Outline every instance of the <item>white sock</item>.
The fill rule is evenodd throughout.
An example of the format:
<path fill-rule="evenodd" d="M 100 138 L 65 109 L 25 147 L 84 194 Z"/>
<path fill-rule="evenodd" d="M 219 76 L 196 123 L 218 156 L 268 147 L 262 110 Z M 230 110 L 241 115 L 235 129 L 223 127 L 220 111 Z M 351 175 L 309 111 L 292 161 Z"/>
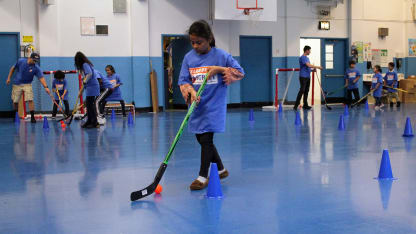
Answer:
<path fill-rule="evenodd" d="M 197 180 L 201 182 L 202 183 L 206 183 L 207 179 L 207 178 L 200 176 L 198 176 Z"/>
<path fill-rule="evenodd" d="M 225 167 L 223 170 L 219 171 L 218 170 L 218 174 L 220 174 L 226 171 Z"/>

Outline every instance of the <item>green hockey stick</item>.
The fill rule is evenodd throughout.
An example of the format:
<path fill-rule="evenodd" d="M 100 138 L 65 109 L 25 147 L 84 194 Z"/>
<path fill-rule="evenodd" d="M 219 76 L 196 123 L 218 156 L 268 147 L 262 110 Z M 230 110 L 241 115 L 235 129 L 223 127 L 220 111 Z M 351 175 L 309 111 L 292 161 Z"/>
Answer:
<path fill-rule="evenodd" d="M 154 192 L 162 177 L 167 167 L 169 159 L 170 159 L 173 152 L 183 132 L 183 131 L 187 124 L 190 117 L 197 105 L 197 100 L 193 101 L 189 108 L 187 113 L 174 139 L 164 160 L 160 166 L 155 177 L 153 182 L 150 185 L 143 189 L 133 192 L 132 192 L 130 197 L 131 201 L 135 201 L 147 196 L 153 193 Z M 204 89 L 207 82 L 208 74 L 207 72 L 204 79 L 202 84 L 198 90 L 197 95 L 197 99 L 199 98 Z"/>

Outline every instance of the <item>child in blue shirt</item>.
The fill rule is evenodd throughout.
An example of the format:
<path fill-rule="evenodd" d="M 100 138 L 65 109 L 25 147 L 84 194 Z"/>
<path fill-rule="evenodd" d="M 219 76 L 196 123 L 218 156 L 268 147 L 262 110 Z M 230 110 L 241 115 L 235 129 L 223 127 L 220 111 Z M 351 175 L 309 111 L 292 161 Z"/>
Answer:
<path fill-rule="evenodd" d="M 373 68 L 374 74 L 372 79 L 372 83 L 371 90 L 373 92 L 373 96 L 375 99 L 376 100 L 375 105 L 375 109 L 379 111 L 382 106 L 381 100 L 382 92 L 383 78 L 381 74 L 382 70 L 380 66 L 378 65 L 377 65 Z"/>
<path fill-rule="evenodd" d="M 345 76 L 345 85 L 347 88 L 347 105 L 350 106 L 352 102 L 352 92 L 354 95 L 354 102 L 356 102 L 360 99 L 358 86 L 358 82 L 361 76 L 361 73 L 355 68 L 356 64 L 357 63 L 353 60 L 352 59 L 349 63 L 349 67 L 346 71 Z"/>
<path fill-rule="evenodd" d="M 67 82 L 65 79 L 65 73 L 60 70 L 59 70 L 54 73 L 54 79 L 52 83 L 52 88 L 54 95 L 54 96 L 56 103 L 60 103 L 60 99 L 64 103 L 65 109 L 65 113 L 68 117 L 69 113 L 68 93 L 67 86 Z M 57 106 L 53 105 L 52 117 L 53 119 L 56 117 L 57 111 Z M 58 96 L 59 93 L 59 98 Z"/>
<path fill-rule="evenodd" d="M 97 113 L 95 108 L 95 101 L 96 97 L 100 95 L 100 87 L 96 75 L 94 71 L 93 65 L 87 57 L 81 52 L 77 52 L 74 59 L 75 63 L 76 69 L 80 71 L 83 77 L 83 81 L 84 89 L 86 93 L 86 99 L 85 103 L 87 110 L 87 114 L 88 120 L 80 127 L 85 128 L 98 128 Z"/>
<path fill-rule="evenodd" d="M 105 68 L 107 74 L 107 78 L 111 83 L 112 84 L 114 89 L 111 95 L 108 96 L 103 103 L 104 108 L 108 100 L 109 101 L 119 101 L 121 105 L 123 117 L 126 117 L 125 107 L 125 103 L 121 95 L 121 90 L 119 86 L 123 84 L 122 83 L 120 77 L 115 71 L 114 67 L 111 65 L 107 65 Z"/>
<path fill-rule="evenodd" d="M 395 65 L 393 64 L 395 63 L 391 62 L 388 65 L 389 71 L 385 74 L 384 81 L 384 85 L 387 86 L 391 87 L 393 88 L 388 88 L 387 93 L 387 97 L 389 104 L 390 102 L 390 107 L 393 107 L 393 101 L 391 100 L 395 99 L 396 101 L 396 106 L 399 107 L 401 103 L 396 89 L 392 89 L 395 88 L 397 88 L 398 84 L 398 78 L 397 74 L 394 70 Z"/>
<path fill-rule="evenodd" d="M 190 190 L 199 190 L 205 188 L 208 184 L 208 172 L 211 162 L 218 164 L 219 177 L 222 179 L 228 177 L 228 172 L 225 168 L 213 142 L 214 133 L 225 131 L 226 102 L 227 86 L 232 83 L 243 78 L 244 74 L 243 70 L 236 60 L 228 53 L 215 47 L 215 38 L 209 25 L 204 19 L 193 23 L 190 27 L 188 33 L 193 49 L 185 55 L 180 73 L 178 82 L 182 94 L 188 105 L 196 99 L 196 92 L 200 87 L 207 72 L 209 77 L 204 92 L 202 92 L 198 105 L 189 119 L 189 128 L 190 132 L 195 133 L 197 140 L 201 146 L 201 164 L 198 178 L 190 185 Z"/>

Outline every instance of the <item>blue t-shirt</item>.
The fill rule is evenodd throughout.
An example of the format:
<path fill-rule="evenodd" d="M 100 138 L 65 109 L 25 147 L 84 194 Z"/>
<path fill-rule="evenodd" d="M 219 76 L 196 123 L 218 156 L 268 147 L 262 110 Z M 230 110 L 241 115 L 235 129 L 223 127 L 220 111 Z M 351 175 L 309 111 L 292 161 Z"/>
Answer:
<path fill-rule="evenodd" d="M 361 74 L 358 70 L 354 68 L 355 69 L 348 68 L 346 71 L 345 75 L 345 79 L 348 79 L 348 85 L 347 89 L 350 90 L 359 88 L 358 87 L 358 80 L 355 84 L 354 81 L 358 76 L 361 76 Z"/>
<path fill-rule="evenodd" d="M 91 74 L 91 76 L 87 83 L 84 86 L 84 88 L 86 92 L 86 96 L 99 96 L 100 92 L 100 87 L 95 73 L 93 67 L 89 64 L 84 62 L 83 67 L 84 76 L 86 76 L 89 74 Z"/>
<path fill-rule="evenodd" d="M 64 78 L 64 80 L 54 79 L 52 83 L 52 89 L 53 89 L 57 90 L 62 100 L 62 96 L 65 90 L 67 90 L 67 82 Z M 68 90 L 67 92 L 63 98 L 63 100 L 68 100 Z M 55 96 L 55 100 L 59 100 L 59 98 L 55 91 L 54 96 Z"/>
<path fill-rule="evenodd" d="M 392 71 L 388 71 L 385 75 L 384 79 L 386 82 L 387 86 L 392 86 L 394 82 L 395 81 L 396 81 L 395 85 L 392 87 L 397 88 L 398 82 L 398 78 L 397 74 L 394 70 Z M 389 88 L 388 87 L 388 92 L 397 92 L 397 90 Z"/>
<path fill-rule="evenodd" d="M 112 88 L 113 87 L 109 80 L 108 80 L 106 76 L 105 76 L 97 70 L 94 69 L 95 74 L 96 72 L 97 79 L 100 79 L 99 83 L 100 85 L 100 89 Z"/>
<path fill-rule="evenodd" d="M 199 134 L 207 132 L 225 132 L 225 126 L 227 86 L 224 82 L 222 74 L 218 74 L 208 80 L 205 89 L 202 93 L 200 102 L 189 119 L 189 128 L 190 132 Z M 221 49 L 213 47 L 207 54 L 199 54 L 193 50 L 192 50 L 185 55 L 179 77 L 178 85 L 191 84 L 197 91 L 200 87 L 206 74 L 208 66 L 218 66 L 235 68 L 244 74 L 243 70 L 236 60 L 228 53 Z"/>
<path fill-rule="evenodd" d="M 382 76 L 380 73 L 375 73 L 372 79 L 372 89 L 374 89 L 378 83 L 380 84 L 378 88 L 373 92 L 373 96 L 378 98 L 382 96 L 383 77 Z"/>
<path fill-rule="evenodd" d="M 300 77 L 309 78 L 310 78 L 311 68 L 310 68 L 305 64 L 310 63 L 310 61 L 308 57 L 304 55 L 303 55 L 299 58 L 300 70 L 300 74 L 299 72 Z"/>
<path fill-rule="evenodd" d="M 123 100 L 121 96 L 121 93 L 120 86 L 119 86 L 114 89 L 112 94 L 108 97 L 107 96 L 106 101 L 118 101 Z M 120 78 L 121 77 L 117 74 L 112 74 L 111 76 L 107 76 L 108 81 L 109 80 L 113 87 L 117 84 L 122 84 Z"/>
<path fill-rule="evenodd" d="M 16 72 L 16 76 L 13 80 L 13 84 L 16 85 L 25 84 L 31 84 L 35 75 L 38 79 L 43 77 L 43 72 L 40 67 L 36 64 L 28 64 L 27 59 L 28 58 L 20 58 L 16 63 L 14 66 Z"/>

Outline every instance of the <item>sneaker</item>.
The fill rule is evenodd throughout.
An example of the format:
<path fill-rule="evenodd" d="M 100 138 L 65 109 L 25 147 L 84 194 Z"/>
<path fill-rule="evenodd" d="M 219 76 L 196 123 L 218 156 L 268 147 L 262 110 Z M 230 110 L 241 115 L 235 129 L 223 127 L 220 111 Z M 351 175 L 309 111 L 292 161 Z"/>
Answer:
<path fill-rule="evenodd" d="M 229 174 L 228 170 L 227 170 L 223 171 L 223 172 L 219 174 L 219 178 L 222 179 L 224 179 L 229 176 Z"/>
<path fill-rule="evenodd" d="M 298 106 L 296 104 L 293 108 L 294 111 L 297 111 L 298 110 Z"/>
<path fill-rule="evenodd" d="M 84 127 L 85 128 L 89 129 L 94 128 L 99 128 L 100 125 L 98 123 L 96 124 L 89 124 Z"/>
<path fill-rule="evenodd" d="M 383 106 L 384 108 L 384 106 L 383 102 L 380 106 L 380 110 Z"/>
<path fill-rule="evenodd" d="M 87 128 L 85 127 L 91 123 L 86 122 L 82 124 L 81 127 L 82 128 Z"/>
<path fill-rule="evenodd" d="M 196 179 L 196 180 L 193 181 L 190 186 L 190 190 L 194 191 L 195 190 L 201 190 L 207 187 L 208 185 L 208 178 L 205 183 L 203 183 Z"/>
<path fill-rule="evenodd" d="M 307 105 L 304 105 L 302 108 L 306 110 L 308 110 L 312 109 L 312 107 Z"/>
<path fill-rule="evenodd" d="M 381 107 L 377 106 L 375 108 L 376 111 L 380 110 L 380 108 Z"/>

